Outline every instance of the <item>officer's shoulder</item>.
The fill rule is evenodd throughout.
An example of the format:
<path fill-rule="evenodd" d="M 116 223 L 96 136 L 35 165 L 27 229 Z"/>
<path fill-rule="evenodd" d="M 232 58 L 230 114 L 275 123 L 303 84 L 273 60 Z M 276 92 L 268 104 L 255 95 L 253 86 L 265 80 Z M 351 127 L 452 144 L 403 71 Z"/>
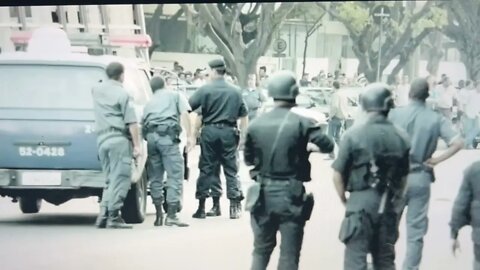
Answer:
<path fill-rule="evenodd" d="M 322 114 L 315 111 L 304 108 L 297 106 L 296 106 L 289 110 L 301 120 L 306 121 L 311 121 L 320 124 L 324 122 L 326 122 L 325 116 Z"/>

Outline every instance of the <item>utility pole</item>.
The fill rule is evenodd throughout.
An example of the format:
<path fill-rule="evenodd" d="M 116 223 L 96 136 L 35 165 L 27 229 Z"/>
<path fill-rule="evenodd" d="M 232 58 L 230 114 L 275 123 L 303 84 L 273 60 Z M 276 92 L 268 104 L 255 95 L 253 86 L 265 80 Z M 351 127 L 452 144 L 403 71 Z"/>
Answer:
<path fill-rule="evenodd" d="M 390 17 L 390 10 L 387 6 L 381 5 L 379 5 L 374 9 L 373 14 L 374 18 L 375 18 L 377 23 L 379 24 L 380 30 L 378 42 L 379 49 L 378 50 L 378 54 L 377 73 L 377 81 L 381 81 L 381 76 L 380 71 L 381 67 L 382 47 L 383 27 L 384 19 Z"/>

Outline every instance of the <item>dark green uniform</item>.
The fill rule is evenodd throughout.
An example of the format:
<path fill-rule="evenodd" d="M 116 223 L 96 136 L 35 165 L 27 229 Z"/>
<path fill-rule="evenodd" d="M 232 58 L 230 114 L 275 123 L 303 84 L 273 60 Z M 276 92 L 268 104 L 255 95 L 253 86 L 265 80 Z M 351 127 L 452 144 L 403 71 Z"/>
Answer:
<path fill-rule="evenodd" d="M 401 209 L 401 179 L 408 174 L 409 164 L 409 144 L 406 133 L 398 129 L 382 115 L 371 116 L 366 122 L 352 126 L 343 136 L 337 158 L 332 165 L 333 169 L 341 174 L 345 182 L 346 190 L 351 192 L 346 204 L 346 215 L 341 227 L 340 239 L 346 246 L 344 264 L 344 270 L 367 270 L 366 258 L 368 253 L 372 254 L 375 269 L 395 269 L 395 244 L 398 238 L 398 222 Z M 383 194 L 387 194 L 384 210 L 379 213 Z"/>
<path fill-rule="evenodd" d="M 132 144 L 128 136 L 128 124 L 136 123 L 137 120 L 130 96 L 126 92 L 121 83 L 113 80 L 109 80 L 92 89 L 94 104 L 94 111 L 96 120 L 97 140 L 100 161 L 107 178 L 107 182 L 103 192 L 101 205 L 111 211 L 116 211 L 121 209 L 125 198 L 131 186 L 132 159 Z"/>

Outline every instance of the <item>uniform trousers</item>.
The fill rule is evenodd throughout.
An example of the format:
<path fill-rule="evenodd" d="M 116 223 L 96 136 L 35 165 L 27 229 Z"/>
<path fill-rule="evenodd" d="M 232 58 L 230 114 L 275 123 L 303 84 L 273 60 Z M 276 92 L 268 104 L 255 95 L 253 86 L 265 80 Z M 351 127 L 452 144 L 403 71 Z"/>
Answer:
<path fill-rule="evenodd" d="M 376 190 L 371 189 L 369 190 L 352 192 L 347 203 L 347 209 L 345 219 L 343 220 L 340 232 L 340 239 L 346 246 L 344 257 L 344 270 L 368 270 L 367 255 L 371 254 L 373 261 L 373 266 L 375 270 L 395 270 L 395 245 L 398 238 L 398 213 L 394 211 L 391 204 L 387 204 L 384 213 L 380 215 L 377 213 L 380 200 L 380 196 Z"/>
<path fill-rule="evenodd" d="M 164 174 L 167 173 L 166 190 L 167 197 L 165 201 L 169 204 L 179 203 L 181 199 L 183 189 L 184 169 L 184 161 L 178 143 L 173 143 L 169 138 L 160 138 L 161 136 L 147 134 L 148 152 L 147 168 L 150 184 L 150 190 L 153 203 L 155 205 L 163 203 L 164 197 L 163 191 L 164 189 Z"/>
<path fill-rule="evenodd" d="M 403 265 L 403 270 L 418 270 L 420 266 L 424 242 L 423 239 L 427 232 L 428 228 L 428 213 L 431 190 L 432 175 L 427 172 L 420 171 L 418 172 L 412 172 L 408 175 L 407 182 L 407 190 L 405 198 L 404 207 L 407 207 L 406 217 L 407 233 L 407 250 Z"/>
<path fill-rule="evenodd" d="M 210 196 L 209 191 L 213 184 L 219 182 L 219 178 L 217 173 L 219 170 L 219 163 L 223 168 L 226 180 L 227 188 L 227 198 L 231 200 L 239 200 L 243 199 L 243 195 L 239 178 L 238 173 L 239 164 L 237 151 L 238 147 L 239 137 L 235 128 L 226 126 L 220 127 L 207 125 L 202 128 L 200 139 L 201 155 L 200 154 L 199 167 L 200 173 L 197 180 L 196 199 L 204 199 Z"/>
<path fill-rule="evenodd" d="M 132 149 L 131 142 L 126 137 L 120 136 L 114 136 L 103 141 L 98 145 L 99 151 L 99 157 L 103 171 L 106 175 L 106 184 L 102 196 L 101 206 L 107 208 L 109 212 L 119 210 L 123 207 L 124 201 L 131 186 L 132 160 Z"/>
<path fill-rule="evenodd" d="M 266 185 L 263 189 L 263 195 L 260 199 L 260 207 L 251 214 L 251 225 L 254 236 L 254 245 L 253 258 L 251 270 L 265 270 L 269 262 L 271 254 L 276 246 L 276 237 L 278 230 L 281 234 L 280 255 L 278 266 L 278 270 L 298 270 L 300 254 L 303 240 L 305 222 L 298 213 L 295 213 L 295 207 L 290 200 L 289 185 L 289 181 L 276 181 L 276 184 L 272 184 Z"/>

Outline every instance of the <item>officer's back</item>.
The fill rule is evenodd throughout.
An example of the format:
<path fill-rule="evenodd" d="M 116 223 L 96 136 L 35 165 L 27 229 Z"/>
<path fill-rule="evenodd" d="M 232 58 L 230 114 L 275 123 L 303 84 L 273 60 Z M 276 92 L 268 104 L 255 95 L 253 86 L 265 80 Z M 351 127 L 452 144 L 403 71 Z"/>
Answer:
<path fill-rule="evenodd" d="M 427 159 L 429 159 L 436 150 L 439 138 L 441 138 L 449 145 L 451 144 L 457 135 L 446 118 L 426 106 L 423 100 L 427 97 L 419 97 L 421 98 L 411 100 L 409 105 L 392 110 L 389 115 L 389 119 L 394 123 L 405 130 L 409 135 L 411 142 L 410 162 L 412 165 L 412 170 L 420 166 L 424 169 L 431 172 L 434 170 L 422 165 Z M 423 81 L 417 80 L 413 83 L 420 83 Z"/>
<path fill-rule="evenodd" d="M 222 123 L 224 124 L 235 125 L 238 118 L 244 115 L 246 110 L 243 101 L 240 88 L 226 81 L 224 77 L 219 77 L 215 78 L 212 78 L 210 82 L 201 87 L 190 97 L 189 102 L 193 110 L 196 110 L 200 106 L 202 110 L 201 114 L 203 123 L 212 124 Z M 222 62 L 218 63 L 214 60 L 209 63 L 212 69 L 225 64 Z"/>
<path fill-rule="evenodd" d="M 310 153 L 305 150 L 310 139 L 316 144 L 327 152 L 333 149 L 333 144 L 323 133 L 320 128 L 313 119 L 300 115 L 303 109 L 286 105 L 274 109 L 269 112 L 259 116 L 249 125 L 249 135 L 254 142 L 253 149 L 257 152 L 260 158 L 255 169 L 264 177 L 275 179 L 287 179 L 294 178 L 301 181 L 310 181 L 310 164 L 308 159 Z M 273 141 L 283 122 L 284 126 L 281 132 L 276 146 L 273 145 Z M 244 152 L 247 160 L 250 153 Z"/>
<path fill-rule="evenodd" d="M 179 103 L 180 96 L 179 92 L 168 89 L 163 89 L 160 91 L 155 91 L 152 98 L 149 103 L 145 106 L 144 111 L 144 116 L 145 122 L 153 124 L 157 124 L 164 123 L 162 124 L 170 123 L 174 124 L 179 122 L 180 112 L 177 104 Z"/>
<path fill-rule="evenodd" d="M 261 175 L 262 177 L 281 180 L 296 179 L 303 182 L 310 181 L 310 164 L 308 159 L 310 153 L 306 149 L 309 142 L 314 144 L 324 152 L 329 152 L 333 150 L 334 145 L 332 141 L 323 133 L 318 124 L 314 119 L 308 117 L 308 112 L 292 103 L 286 103 L 277 106 L 269 112 L 261 115 L 252 121 L 248 129 L 248 136 L 245 148 L 245 161 L 255 166 L 251 173 Z M 285 80 L 291 79 L 287 75 L 280 73 L 271 84 L 273 90 L 275 82 L 280 85 L 286 84 Z M 279 98 L 277 102 L 281 102 L 281 97 Z M 252 158 L 255 153 L 256 158 Z"/>

